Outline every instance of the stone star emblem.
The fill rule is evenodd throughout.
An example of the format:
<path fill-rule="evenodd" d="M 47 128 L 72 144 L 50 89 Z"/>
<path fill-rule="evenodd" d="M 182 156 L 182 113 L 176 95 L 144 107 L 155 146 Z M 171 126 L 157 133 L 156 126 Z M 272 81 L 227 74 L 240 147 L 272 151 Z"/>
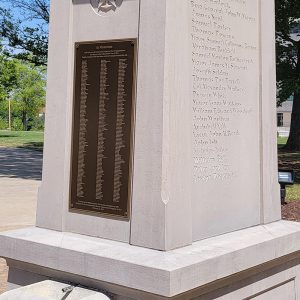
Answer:
<path fill-rule="evenodd" d="M 118 8 L 117 7 L 121 5 L 122 1 L 118 0 L 99 0 L 98 3 L 98 13 L 101 12 L 108 12 L 112 10 L 114 11 Z"/>

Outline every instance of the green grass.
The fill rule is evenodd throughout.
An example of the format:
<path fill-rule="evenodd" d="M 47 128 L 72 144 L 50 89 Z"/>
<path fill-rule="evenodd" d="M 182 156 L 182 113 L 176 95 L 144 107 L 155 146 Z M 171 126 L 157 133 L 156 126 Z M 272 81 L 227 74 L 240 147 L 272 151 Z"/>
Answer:
<path fill-rule="evenodd" d="M 292 186 L 287 186 L 286 189 L 286 200 L 289 201 L 299 201 L 300 199 L 300 184 L 296 184 Z"/>
<path fill-rule="evenodd" d="M 278 137 L 277 141 L 278 143 L 278 147 L 279 149 L 283 147 L 286 143 L 287 141 L 287 137 Z"/>
<path fill-rule="evenodd" d="M 278 137 L 278 164 L 279 168 L 287 169 L 291 169 L 295 171 L 296 175 L 296 179 L 295 184 L 291 186 L 287 186 L 287 192 L 286 201 L 295 201 L 300 200 L 300 152 L 294 151 L 285 151 L 285 150 L 281 148 L 286 144 L 287 138 Z"/>
<path fill-rule="evenodd" d="M 7 147 L 24 148 L 42 151 L 43 149 L 44 132 L 34 131 L 18 131 L 0 130 L 0 147 Z"/>

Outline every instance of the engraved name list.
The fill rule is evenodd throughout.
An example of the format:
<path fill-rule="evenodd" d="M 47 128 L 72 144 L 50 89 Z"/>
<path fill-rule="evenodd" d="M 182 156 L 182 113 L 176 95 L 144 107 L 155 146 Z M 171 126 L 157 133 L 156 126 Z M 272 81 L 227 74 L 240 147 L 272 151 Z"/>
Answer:
<path fill-rule="evenodd" d="M 246 159 L 242 154 L 253 150 L 255 155 L 259 132 L 259 75 L 258 4 L 257 0 L 191 0 L 192 18 L 192 30 L 191 34 L 192 40 L 193 92 L 192 106 L 193 114 L 193 134 L 194 182 L 205 182 L 233 180 L 240 176 L 239 170 L 245 162 L 238 158 Z"/>
<path fill-rule="evenodd" d="M 70 209 L 118 217 L 129 218 L 129 207 L 131 176 L 131 152 L 134 70 L 134 41 L 109 41 L 107 42 L 77 43 L 75 47 L 76 55 L 75 86 L 73 132 L 73 146 Z"/>

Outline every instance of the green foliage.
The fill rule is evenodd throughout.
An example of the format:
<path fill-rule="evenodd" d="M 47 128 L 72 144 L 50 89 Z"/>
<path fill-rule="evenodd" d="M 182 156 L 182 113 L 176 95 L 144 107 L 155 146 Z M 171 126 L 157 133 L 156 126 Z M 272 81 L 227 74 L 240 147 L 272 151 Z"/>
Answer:
<path fill-rule="evenodd" d="M 43 149 L 43 144 L 44 136 L 43 132 L 31 131 L 14 131 L 0 130 L 0 146 L 5 147 L 16 147 L 25 148 L 42 151 Z"/>
<path fill-rule="evenodd" d="M 43 131 L 44 127 L 44 119 L 41 117 L 35 117 L 29 121 L 28 126 L 32 129 L 30 130 L 37 131 Z"/>
<path fill-rule="evenodd" d="M 24 127 L 21 119 L 19 118 L 14 118 L 12 122 L 11 129 L 14 131 L 22 131 Z"/>
<path fill-rule="evenodd" d="M 16 68 L 17 72 L 17 79 L 18 83 L 14 91 L 12 106 L 15 113 L 21 117 L 23 124 L 23 129 L 27 131 L 28 125 L 28 119 L 32 119 L 36 117 L 39 111 L 45 104 L 45 75 L 42 68 L 36 67 L 32 65 L 32 64 L 18 63 Z"/>
<path fill-rule="evenodd" d="M 8 100 L 11 100 L 11 113 L 12 129 L 15 130 L 43 129 L 43 120 L 37 117 L 38 112 L 45 104 L 45 72 L 44 67 L 47 61 L 48 35 L 49 12 L 50 0 L 1 0 L 0 3 L 0 119 L 8 123 Z"/>
<path fill-rule="evenodd" d="M 49 9 L 49 0 L 2 0 L 0 4 L 0 35 L 6 42 L 5 53 L 9 56 L 28 61 L 37 65 L 46 65 L 47 59 L 48 37 Z"/>
<path fill-rule="evenodd" d="M 1 50 L 1 44 L 0 46 L 0 101 L 8 98 L 13 89 L 15 88 L 17 79 L 16 68 L 16 63 L 15 61 L 8 58 L 4 55 L 3 54 Z"/>
<path fill-rule="evenodd" d="M 17 130 L 26 130 L 32 128 L 42 128 L 41 122 L 35 120 L 37 117 L 39 112 L 45 105 L 45 83 L 46 81 L 45 68 L 36 66 L 34 64 L 7 57 L 4 53 L 0 51 L 0 119 L 7 124 L 6 126 L 0 124 L 0 128 L 8 128 L 8 107 L 9 107 L 8 100 L 10 100 L 11 106 L 12 129 Z M 34 120 L 34 124 L 29 124 L 29 120 Z"/>
<path fill-rule="evenodd" d="M 276 38 L 277 60 L 277 87 L 278 93 L 277 102 L 278 106 L 292 95 L 294 100 L 290 130 L 290 134 L 287 143 L 284 147 L 284 149 L 292 151 L 300 151 L 300 36 L 294 33 L 296 32 L 295 28 L 300 29 L 300 0 L 275 0 L 276 8 Z"/>
<path fill-rule="evenodd" d="M 285 146 L 285 145 L 287 141 L 287 137 L 279 137 L 278 135 L 277 141 L 278 147 L 279 149 Z"/>
<path fill-rule="evenodd" d="M 8 128 L 8 124 L 7 119 L 0 117 L 0 130 L 6 130 Z"/>
<path fill-rule="evenodd" d="M 276 39 L 277 61 L 277 76 L 278 98 L 278 104 L 279 104 L 288 99 L 292 95 L 300 93 L 300 44 L 299 37 L 292 36 L 291 33 L 294 28 L 300 25 L 300 0 L 276 0 Z"/>
<path fill-rule="evenodd" d="M 4 118 L 7 122 L 8 116 L 8 101 L 0 101 L 0 118 L 4 120 Z"/>
<path fill-rule="evenodd" d="M 299 201 L 300 199 L 300 184 L 296 184 L 298 183 L 295 184 L 291 186 L 287 186 L 286 193 L 286 200 L 287 202 L 292 201 Z"/>

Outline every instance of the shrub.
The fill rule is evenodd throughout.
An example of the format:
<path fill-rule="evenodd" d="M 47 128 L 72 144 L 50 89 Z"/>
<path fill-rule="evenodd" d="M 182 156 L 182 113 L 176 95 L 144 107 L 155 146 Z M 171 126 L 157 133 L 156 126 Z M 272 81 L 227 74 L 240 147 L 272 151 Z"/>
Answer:
<path fill-rule="evenodd" d="M 23 129 L 23 125 L 22 120 L 18 118 L 14 118 L 12 122 L 12 130 L 17 131 L 22 131 Z"/>
<path fill-rule="evenodd" d="M 6 119 L 1 117 L 0 118 L 0 130 L 6 130 L 8 127 L 8 123 Z"/>
<path fill-rule="evenodd" d="M 44 129 L 44 119 L 41 117 L 34 117 L 34 118 L 29 120 L 28 123 L 28 127 L 31 129 L 29 130 L 39 131 L 43 131 Z"/>

